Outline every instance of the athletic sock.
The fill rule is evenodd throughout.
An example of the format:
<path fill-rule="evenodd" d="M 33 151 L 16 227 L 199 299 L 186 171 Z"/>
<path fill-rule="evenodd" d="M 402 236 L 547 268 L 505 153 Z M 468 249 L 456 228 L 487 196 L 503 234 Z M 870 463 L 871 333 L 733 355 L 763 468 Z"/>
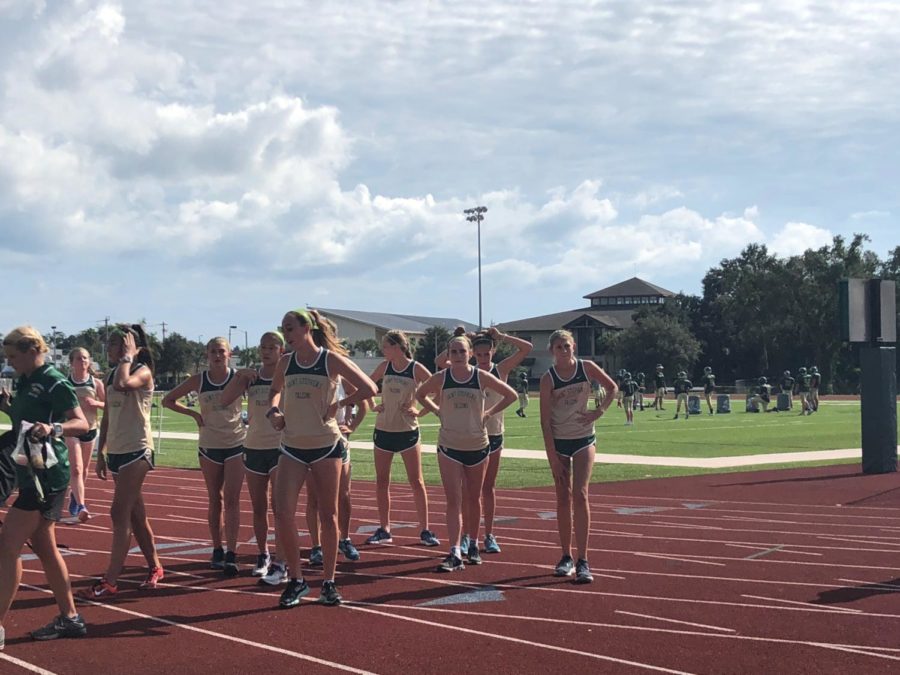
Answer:
<path fill-rule="evenodd" d="M 324 583 L 326 584 L 329 583 L 334 583 L 334 579 L 333 578 L 331 579 L 324 580 L 323 584 Z"/>

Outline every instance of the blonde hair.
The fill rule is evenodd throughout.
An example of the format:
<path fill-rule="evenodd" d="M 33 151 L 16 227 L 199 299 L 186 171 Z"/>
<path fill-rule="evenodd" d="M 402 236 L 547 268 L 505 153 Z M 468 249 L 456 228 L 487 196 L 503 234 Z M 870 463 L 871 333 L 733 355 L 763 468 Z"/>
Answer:
<path fill-rule="evenodd" d="M 290 310 L 287 314 L 294 316 L 301 325 L 309 326 L 315 344 L 342 356 L 347 356 L 349 352 L 340 342 L 337 336 L 336 327 L 329 319 L 313 309 Z"/>
<path fill-rule="evenodd" d="M 460 335 L 456 335 L 448 340 L 448 352 L 451 344 L 455 342 L 461 342 L 466 345 L 467 349 L 471 352 L 473 349 L 472 340 L 465 334 Z"/>
<path fill-rule="evenodd" d="M 42 335 L 34 328 L 30 326 L 22 326 L 13 329 L 3 338 L 3 345 L 15 347 L 20 353 L 25 353 L 34 348 L 41 354 L 49 353 L 49 349 Z"/>
<path fill-rule="evenodd" d="M 573 334 L 569 331 L 564 329 L 558 329 L 551 334 L 548 341 L 548 349 L 552 349 L 553 343 L 559 340 L 568 340 L 574 344 L 575 342 Z"/>
<path fill-rule="evenodd" d="M 207 342 L 206 347 L 207 352 L 214 346 L 212 345 L 220 344 L 224 346 L 226 350 L 230 353 L 232 351 L 231 346 L 227 338 L 223 337 L 214 337 Z"/>
<path fill-rule="evenodd" d="M 82 355 L 86 357 L 90 363 L 91 356 L 89 352 L 86 348 L 82 347 L 75 347 L 69 352 L 68 359 L 70 364 L 72 363 L 77 355 Z"/>
<path fill-rule="evenodd" d="M 268 331 L 263 334 L 260 339 L 260 345 L 264 339 L 268 337 L 279 343 L 279 344 L 283 349 L 285 346 L 285 339 L 283 335 L 280 331 L 275 330 L 271 331 Z"/>

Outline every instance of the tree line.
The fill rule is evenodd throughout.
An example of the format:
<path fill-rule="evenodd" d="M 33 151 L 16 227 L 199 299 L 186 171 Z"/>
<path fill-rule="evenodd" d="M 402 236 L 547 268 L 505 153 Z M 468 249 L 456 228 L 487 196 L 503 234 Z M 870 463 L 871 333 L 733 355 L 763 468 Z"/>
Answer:
<path fill-rule="evenodd" d="M 664 363 L 669 376 L 682 369 L 698 377 L 705 366 L 711 366 L 720 383 L 766 376 L 778 376 L 786 369 L 795 374 L 799 367 L 816 365 L 822 374 L 825 393 L 857 393 L 859 385 L 858 346 L 841 342 L 839 324 L 839 281 L 846 278 L 879 278 L 900 282 L 900 246 L 895 247 L 884 260 L 865 248 L 868 237 L 857 233 L 849 242 L 837 235 L 829 245 L 782 259 L 770 253 L 764 245 L 750 244 L 737 257 L 723 260 L 704 275 L 701 295 L 678 295 L 659 308 L 642 308 L 635 313 L 633 326 L 605 338 L 603 347 L 633 371 L 654 372 L 655 363 Z"/>

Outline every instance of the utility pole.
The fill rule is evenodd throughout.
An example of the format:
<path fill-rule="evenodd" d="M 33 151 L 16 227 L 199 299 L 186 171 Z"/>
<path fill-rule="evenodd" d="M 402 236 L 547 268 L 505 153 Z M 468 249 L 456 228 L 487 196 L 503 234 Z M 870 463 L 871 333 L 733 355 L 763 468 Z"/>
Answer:
<path fill-rule="evenodd" d="M 466 209 L 462 212 L 466 215 L 466 221 L 477 223 L 478 272 L 478 316 L 479 330 L 483 329 L 482 312 L 482 285 L 481 262 L 481 230 L 480 226 L 488 209 L 484 206 L 475 206 L 477 207 Z"/>

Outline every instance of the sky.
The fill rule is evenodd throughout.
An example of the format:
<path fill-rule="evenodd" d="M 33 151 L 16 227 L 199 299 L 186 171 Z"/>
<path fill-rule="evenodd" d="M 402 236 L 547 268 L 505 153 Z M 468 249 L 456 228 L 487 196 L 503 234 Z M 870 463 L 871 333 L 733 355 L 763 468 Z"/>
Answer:
<path fill-rule="evenodd" d="M 883 257 L 900 243 L 900 96 L 900 3 L 850 0 L 671 1 L 373 0 L 310 2 L 212 0 L 96 1 L 0 0 L 0 252 L 8 285 L 0 310 L 0 333 L 25 323 L 70 334 L 109 320 L 136 322 L 203 340 L 230 330 L 253 343 L 291 308 L 311 306 L 478 319 L 478 235 L 461 211 L 479 204 L 488 208 L 481 230 L 483 320 L 486 325 L 585 306 L 582 296 L 636 275 L 675 292 L 699 293 L 706 270 L 757 242 L 783 257 L 828 244 L 834 235 L 868 234 L 870 249 Z"/>

